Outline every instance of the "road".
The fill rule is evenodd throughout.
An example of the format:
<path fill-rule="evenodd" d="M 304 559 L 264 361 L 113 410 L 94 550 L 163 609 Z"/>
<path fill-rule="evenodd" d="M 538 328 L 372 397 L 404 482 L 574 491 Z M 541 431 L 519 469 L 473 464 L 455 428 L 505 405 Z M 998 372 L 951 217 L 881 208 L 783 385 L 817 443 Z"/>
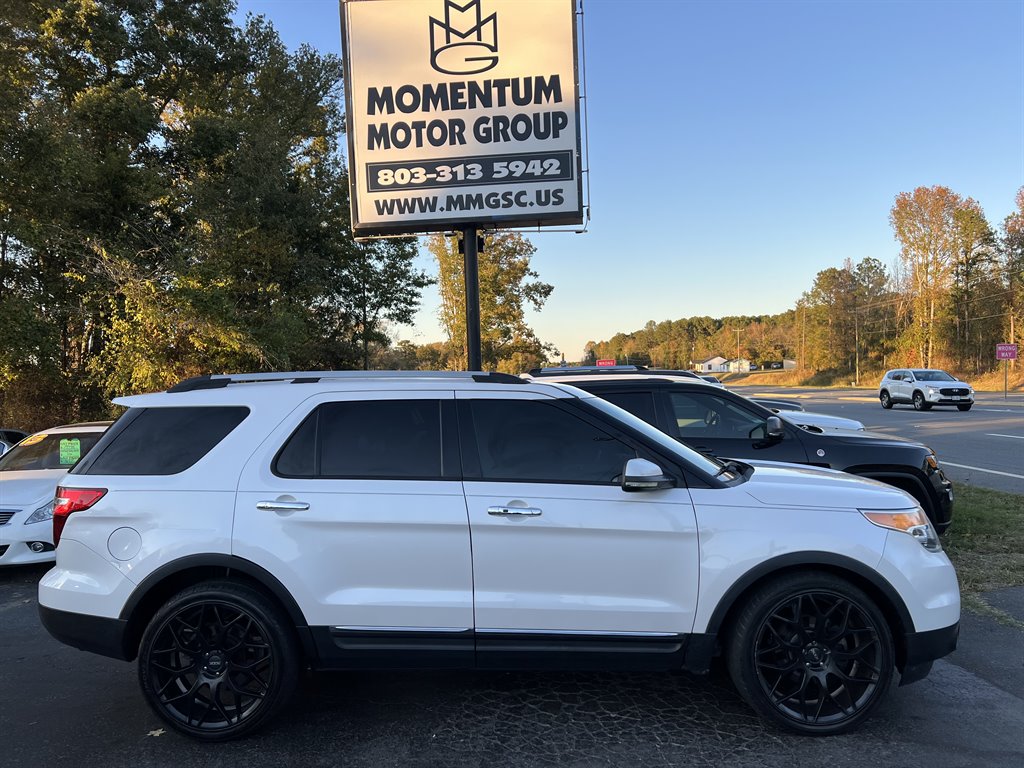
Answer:
<path fill-rule="evenodd" d="M 215 767 L 279 768 L 286 766 L 453 768 L 582 768 L 654 766 L 866 766 L 950 768 L 1017 768 L 1024 763 L 1024 676 L 1021 667 L 1021 633 L 984 618 L 965 616 L 960 651 L 936 664 L 930 678 L 905 688 L 896 688 L 860 731 L 843 737 L 807 738 L 786 734 L 765 725 L 743 703 L 720 672 L 705 680 L 680 674 L 589 674 L 436 672 L 323 674 L 306 676 L 293 703 L 271 727 L 252 738 L 221 745 L 201 745 L 166 730 L 145 704 L 137 685 L 135 666 L 77 651 L 50 639 L 37 620 L 35 587 L 45 568 L 0 569 L 0 764 L 6 768 L 71 765 L 76 768 Z"/>
<path fill-rule="evenodd" d="M 898 436 L 923 442 L 935 450 L 942 468 L 950 479 L 999 490 L 1024 494 L 1024 396 L 1017 392 L 1004 401 L 1002 394 L 982 393 L 970 412 L 960 412 L 954 408 L 935 408 L 926 412 L 917 412 L 910 406 L 898 405 L 887 411 L 882 409 L 873 390 L 855 389 L 822 389 L 750 386 L 737 386 L 729 388 L 748 397 L 778 397 L 798 401 L 808 410 L 860 420 L 871 431 Z"/>

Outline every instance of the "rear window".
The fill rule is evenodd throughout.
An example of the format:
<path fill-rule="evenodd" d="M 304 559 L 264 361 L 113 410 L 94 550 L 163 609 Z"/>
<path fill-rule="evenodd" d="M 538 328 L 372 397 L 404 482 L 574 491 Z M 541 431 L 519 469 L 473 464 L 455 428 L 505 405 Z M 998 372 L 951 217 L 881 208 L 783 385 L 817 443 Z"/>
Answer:
<path fill-rule="evenodd" d="M 125 414 L 126 424 L 117 430 L 109 444 L 100 446 L 100 453 L 84 467 L 79 474 L 94 475 L 173 475 L 188 469 L 206 455 L 245 419 L 249 412 L 248 408 L 240 406 L 194 406 L 159 408 L 132 409 Z"/>
<path fill-rule="evenodd" d="M 75 465 L 102 436 L 102 431 L 80 432 L 65 432 L 51 434 L 41 433 L 27 438 L 19 445 L 0 458 L 0 471 L 50 470 L 57 469 L 69 469 Z"/>

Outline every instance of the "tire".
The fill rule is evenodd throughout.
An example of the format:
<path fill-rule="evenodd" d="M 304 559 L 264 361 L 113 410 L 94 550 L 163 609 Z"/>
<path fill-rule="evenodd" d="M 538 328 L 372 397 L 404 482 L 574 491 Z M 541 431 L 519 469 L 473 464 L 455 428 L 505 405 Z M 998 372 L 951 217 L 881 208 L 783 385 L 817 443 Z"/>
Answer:
<path fill-rule="evenodd" d="M 763 717 L 791 731 L 807 735 L 832 735 L 847 732 L 859 726 L 883 699 L 894 677 L 895 652 L 891 631 L 880 609 L 862 590 L 832 573 L 814 571 L 786 574 L 756 589 L 743 604 L 726 640 L 729 674 L 742 697 Z"/>
<path fill-rule="evenodd" d="M 880 402 L 883 409 L 890 409 L 894 406 L 890 395 L 887 391 L 883 390 L 880 394 Z"/>
<path fill-rule="evenodd" d="M 140 686 L 150 706 L 162 720 L 176 730 L 197 739 L 210 742 L 236 739 L 262 727 L 285 705 L 295 689 L 300 670 L 300 652 L 295 634 L 281 608 L 253 587 L 225 580 L 203 582 L 180 591 L 159 609 L 146 628 L 141 641 L 138 666 Z"/>
<path fill-rule="evenodd" d="M 960 404 L 962 405 L 957 405 L 957 409 L 962 412 L 970 411 L 972 407 L 972 404 Z"/>
<path fill-rule="evenodd" d="M 926 411 L 931 409 L 932 405 L 926 402 L 923 395 L 920 391 L 915 391 L 913 394 L 913 405 L 915 410 L 920 411 Z"/>

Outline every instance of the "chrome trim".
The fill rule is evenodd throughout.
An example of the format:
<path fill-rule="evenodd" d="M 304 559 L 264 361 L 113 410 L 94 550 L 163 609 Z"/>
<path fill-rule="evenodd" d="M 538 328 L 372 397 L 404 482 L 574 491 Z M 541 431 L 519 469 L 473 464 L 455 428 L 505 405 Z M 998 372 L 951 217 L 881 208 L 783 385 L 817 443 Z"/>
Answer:
<path fill-rule="evenodd" d="M 494 516 L 539 516 L 543 513 L 541 509 L 532 507 L 518 507 L 492 506 L 487 509 L 488 514 Z"/>
<path fill-rule="evenodd" d="M 331 627 L 334 631 L 394 632 L 419 632 L 424 633 L 428 632 L 439 633 L 459 633 L 472 632 L 471 628 L 447 627 L 421 627 L 399 626 L 372 626 L 347 625 Z"/>
<path fill-rule="evenodd" d="M 256 503 L 257 510 L 278 511 L 303 511 L 308 510 L 310 506 L 308 502 L 286 501 L 260 501 Z"/>
<path fill-rule="evenodd" d="M 687 633 L 641 631 L 610 631 L 588 630 L 546 630 L 524 629 L 479 628 L 475 631 L 479 634 L 504 634 L 537 635 L 541 636 L 550 635 L 560 635 L 606 637 L 682 637 Z"/>

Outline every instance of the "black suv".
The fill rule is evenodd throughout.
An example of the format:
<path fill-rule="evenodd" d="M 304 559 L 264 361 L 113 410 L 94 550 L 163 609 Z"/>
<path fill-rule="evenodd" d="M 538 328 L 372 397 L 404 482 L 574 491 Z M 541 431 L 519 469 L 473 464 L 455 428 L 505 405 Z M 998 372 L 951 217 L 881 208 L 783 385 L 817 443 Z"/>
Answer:
<path fill-rule="evenodd" d="M 594 394 L 634 414 L 678 440 L 699 451 L 719 457 L 798 463 L 835 469 L 885 482 L 910 493 L 919 503 L 940 533 L 948 528 L 952 519 L 953 487 L 939 467 L 934 451 L 920 443 L 878 434 L 822 431 L 802 428 L 781 419 L 770 410 L 736 393 L 683 379 L 657 378 L 657 372 L 636 371 L 634 375 L 570 374 L 564 371 L 535 371 L 535 376 L 567 383 Z"/>

